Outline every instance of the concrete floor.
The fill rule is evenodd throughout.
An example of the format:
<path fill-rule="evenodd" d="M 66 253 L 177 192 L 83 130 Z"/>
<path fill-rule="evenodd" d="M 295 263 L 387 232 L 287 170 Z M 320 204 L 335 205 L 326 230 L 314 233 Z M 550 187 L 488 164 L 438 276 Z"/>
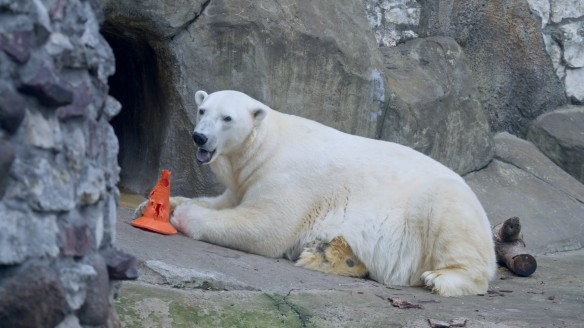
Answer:
<path fill-rule="evenodd" d="M 504 268 L 500 269 L 487 294 L 454 298 L 448 298 L 437 296 L 422 288 L 386 286 L 373 281 L 327 275 L 296 267 L 288 260 L 267 258 L 192 240 L 182 235 L 165 236 L 140 230 L 128 225 L 132 218 L 132 209 L 140 199 L 123 197 L 118 210 L 117 246 L 138 258 L 140 277 L 136 282 L 124 282 L 116 306 L 124 327 L 430 327 L 429 319 L 447 321 L 464 317 L 466 327 L 584 327 L 584 250 L 537 257 L 538 269 L 532 276 L 525 278 L 515 276 Z M 402 309 L 392 306 L 389 299 L 397 297 L 423 307 Z"/>

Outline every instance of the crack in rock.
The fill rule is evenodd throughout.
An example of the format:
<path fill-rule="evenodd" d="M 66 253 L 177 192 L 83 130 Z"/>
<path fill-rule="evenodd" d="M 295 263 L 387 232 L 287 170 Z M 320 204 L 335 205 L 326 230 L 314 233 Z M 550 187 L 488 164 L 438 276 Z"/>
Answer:
<path fill-rule="evenodd" d="M 284 311 L 281 308 L 282 305 L 289 307 L 299 319 L 302 327 L 307 327 L 307 324 L 310 318 L 310 316 L 305 313 L 297 306 L 289 301 L 288 302 L 288 298 L 291 294 L 293 290 L 290 290 L 287 295 L 283 296 L 276 294 L 273 295 L 265 294 L 272 302 L 273 304 L 282 315 L 286 315 Z"/>
<path fill-rule="evenodd" d="M 200 11 L 196 12 L 193 18 L 187 21 L 181 26 L 177 28 L 177 32 L 169 36 L 168 39 L 173 39 L 177 36 L 183 32 L 188 30 L 192 24 L 196 22 L 197 20 L 203 13 L 209 4 L 210 4 L 211 0 L 206 0 L 201 6 Z"/>

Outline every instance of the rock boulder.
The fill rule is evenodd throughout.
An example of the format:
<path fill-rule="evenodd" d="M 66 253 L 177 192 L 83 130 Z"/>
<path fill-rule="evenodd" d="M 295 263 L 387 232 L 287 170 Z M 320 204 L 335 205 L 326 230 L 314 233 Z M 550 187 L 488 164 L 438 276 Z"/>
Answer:
<path fill-rule="evenodd" d="M 555 163 L 578 180 L 584 183 L 584 107 L 568 106 L 540 116 L 531 126 L 527 136 L 539 149 Z"/>
<path fill-rule="evenodd" d="M 390 91 L 388 106 L 380 135 L 381 139 L 393 141 L 407 145 L 430 156 L 462 174 L 484 167 L 493 157 L 492 141 L 488 121 L 482 109 L 467 58 L 454 39 L 447 37 L 431 37 L 412 40 L 392 48 L 382 48 L 386 68 L 385 73 Z"/>
<path fill-rule="evenodd" d="M 537 254 L 552 253 L 580 249 L 584 246 L 584 228 L 582 224 L 582 213 L 584 213 L 584 185 L 558 167 L 532 144 L 507 133 L 500 133 L 494 137 L 495 145 L 495 159 L 483 170 L 466 175 L 465 179 L 478 196 L 488 215 L 492 225 L 498 224 L 511 217 L 518 216 L 523 226 L 522 231 L 526 245 Z"/>
<path fill-rule="evenodd" d="M 422 9 L 418 34 L 422 36 L 449 36 L 454 38 L 468 56 L 474 79 L 478 88 L 481 102 L 488 116 L 493 131 L 506 131 L 519 136 L 525 136 L 530 122 L 542 114 L 567 103 L 564 87 L 555 73 L 545 48 L 540 29 L 541 23 L 531 12 L 528 3 L 523 0 L 494 0 L 490 1 L 476 0 L 463 1 L 447 0 L 442 1 L 420 0 Z"/>

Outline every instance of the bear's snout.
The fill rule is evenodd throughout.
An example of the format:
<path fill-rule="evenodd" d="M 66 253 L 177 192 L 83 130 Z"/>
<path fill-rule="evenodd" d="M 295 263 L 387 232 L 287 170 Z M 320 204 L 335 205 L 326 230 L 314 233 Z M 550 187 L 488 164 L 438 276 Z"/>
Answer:
<path fill-rule="evenodd" d="M 205 135 L 200 133 L 194 132 L 192 136 L 194 141 L 197 146 L 203 146 L 208 140 L 208 139 Z"/>

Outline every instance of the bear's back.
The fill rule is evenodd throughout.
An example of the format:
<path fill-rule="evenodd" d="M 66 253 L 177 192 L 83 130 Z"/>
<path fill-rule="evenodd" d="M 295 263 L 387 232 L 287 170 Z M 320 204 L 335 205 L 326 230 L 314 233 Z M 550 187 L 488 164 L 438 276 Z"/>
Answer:
<path fill-rule="evenodd" d="M 285 152 L 284 156 L 289 157 L 295 162 L 308 162 L 308 166 L 331 166 L 339 170 L 347 169 L 352 171 L 353 176 L 359 172 L 399 172 L 400 178 L 425 178 L 429 179 L 438 178 L 450 178 L 461 180 L 460 176 L 439 162 L 409 147 L 391 142 L 357 136 L 342 132 L 312 120 L 297 116 L 273 111 L 274 118 L 277 122 L 280 135 L 279 141 L 282 145 L 281 149 Z M 309 162 L 317 162 L 314 165 Z"/>

